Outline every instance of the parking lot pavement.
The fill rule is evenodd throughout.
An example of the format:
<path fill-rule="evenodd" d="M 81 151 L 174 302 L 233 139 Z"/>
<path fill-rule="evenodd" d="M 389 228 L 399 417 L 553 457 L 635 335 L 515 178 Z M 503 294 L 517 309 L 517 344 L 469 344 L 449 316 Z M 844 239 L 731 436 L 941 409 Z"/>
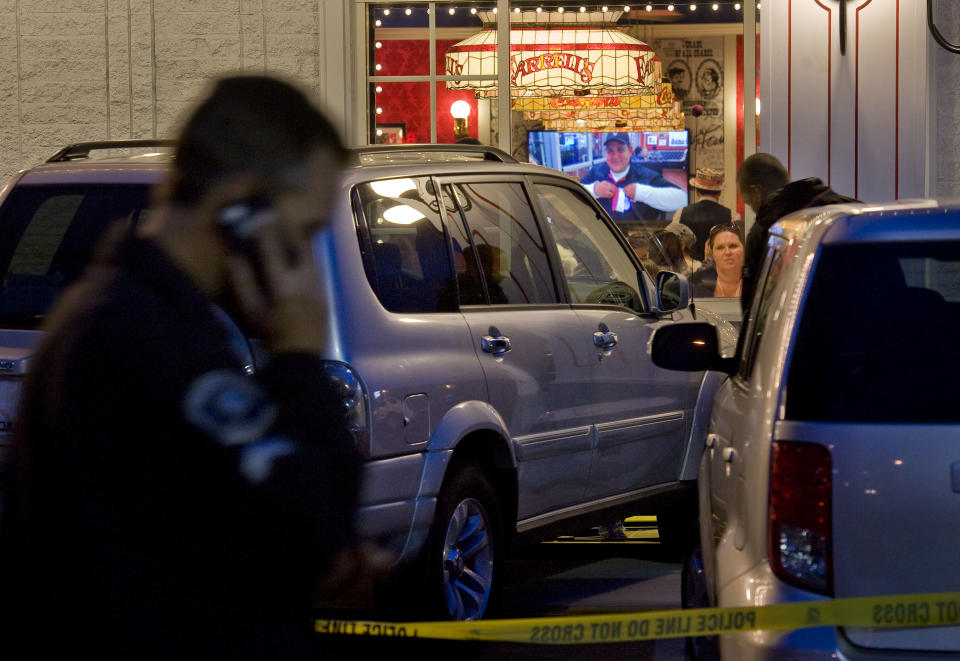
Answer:
<path fill-rule="evenodd" d="M 661 558 L 654 517 L 633 517 L 625 522 L 627 537 L 625 541 L 605 542 L 592 530 L 524 548 L 505 566 L 505 580 L 501 618 L 556 617 L 673 609 L 680 608 L 680 565 Z M 507 661 L 553 660 L 600 661 L 630 659 L 653 661 L 684 661 L 683 639 L 580 645 L 539 645 L 487 642 L 327 637 L 321 658 L 349 659 L 382 658 L 402 652 L 426 658 L 450 658 Z"/>

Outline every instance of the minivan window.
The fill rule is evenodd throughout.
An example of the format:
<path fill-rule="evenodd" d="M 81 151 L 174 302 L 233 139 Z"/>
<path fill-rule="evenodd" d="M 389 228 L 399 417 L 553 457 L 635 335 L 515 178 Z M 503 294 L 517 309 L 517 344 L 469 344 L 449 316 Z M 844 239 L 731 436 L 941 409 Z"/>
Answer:
<path fill-rule="evenodd" d="M 458 280 L 461 290 L 461 304 L 475 303 L 477 287 L 468 280 L 479 272 L 489 304 L 522 304 L 555 303 L 557 299 L 544 243 L 522 184 L 507 182 L 463 182 L 445 187 L 445 206 L 458 212 L 450 214 L 451 227 L 459 223 L 463 227 L 450 231 L 455 243 L 454 252 L 458 252 L 457 240 L 464 242 L 469 238 L 469 246 L 460 246 L 464 264 L 458 267 Z"/>
<path fill-rule="evenodd" d="M 366 274 L 382 305 L 389 311 L 406 313 L 447 311 L 455 309 L 455 290 L 446 238 L 433 185 L 429 177 L 411 178 L 405 177 L 364 183 L 357 187 L 360 210 L 366 229 L 364 242 Z"/>
<path fill-rule="evenodd" d="M 2 275 L 2 291 L 0 295 L 0 321 L 7 327 L 33 328 L 37 326 L 60 291 L 78 277 L 89 260 L 97 241 L 106 228 L 115 221 L 139 222 L 149 203 L 149 186 L 145 184 L 97 185 L 50 185 L 36 186 L 22 185 L 14 188 L 0 209 L 0 271 Z"/>
<path fill-rule="evenodd" d="M 786 417 L 797 420 L 880 423 L 960 423 L 954 383 L 960 371 L 960 344 L 956 340 L 956 330 L 960 325 L 960 241 L 832 245 L 823 247 L 802 310 L 787 381 Z"/>

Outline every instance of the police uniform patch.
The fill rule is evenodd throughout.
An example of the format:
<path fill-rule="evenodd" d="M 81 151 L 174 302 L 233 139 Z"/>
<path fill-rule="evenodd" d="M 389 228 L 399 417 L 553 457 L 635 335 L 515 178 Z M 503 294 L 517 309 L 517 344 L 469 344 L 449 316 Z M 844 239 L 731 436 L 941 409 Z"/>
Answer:
<path fill-rule="evenodd" d="M 223 369 L 205 373 L 195 379 L 188 389 L 183 402 L 185 420 L 206 432 L 225 445 L 240 445 L 250 443 L 263 438 L 276 419 L 277 407 L 257 382 L 233 370 Z"/>
<path fill-rule="evenodd" d="M 290 441 L 280 438 L 271 438 L 260 442 L 244 446 L 241 451 L 240 471 L 252 483 L 259 483 L 269 478 L 272 471 L 274 460 L 294 453 L 295 447 Z"/>

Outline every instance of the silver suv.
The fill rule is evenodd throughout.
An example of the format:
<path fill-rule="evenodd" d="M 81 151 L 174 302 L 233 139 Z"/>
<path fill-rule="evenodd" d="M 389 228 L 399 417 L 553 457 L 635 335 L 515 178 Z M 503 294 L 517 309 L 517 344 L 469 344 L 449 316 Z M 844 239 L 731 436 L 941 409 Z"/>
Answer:
<path fill-rule="evenodd" d="M 543 538 L 636 513 L 658 513 L 663 541 L 675 541 L 694 519 L 696 463 L 706 425 L 705 411 L 696 408 L 699 391 L 715 388 L 718 377 L 660 369 L 651 363 L 646 346 L 654 330 L 677 320 L 708 319 L 733 346 L 736 331 L 724 319 L 691 307 L 684 279 L 662 272 L 655 281 L 645 272 L 622 234 L 580 184 L 550 169 L 519 163 L 496 149 L 461 145 L 358 147 L 345 171 L 330 227 L 315 237 L 315 252 L 330 302 L 329 368 L 341 381 L 357 444 L 367 463 L 358 522 L 361 532 L 395 550 L 398 571 L 383 591 L 409 615 L 470 619 L 482 617 L 495 603 L 502 560 L 512 541 Z M 64 149 L 49 162 L 18 175 L 0 198 L 0 267 L 3 277 L 0 317 L 0 407 L 3 439 L 13 427 L 17 392 L 47 306 L 60 288 L 77 276 L 105 222 L 121 217 L 136 224 L 146 209 L 149 187 L 161 180 L 169 156 L 159 153 L 93 159 L 89 152 L 116 144 L 85 144 Z M 250 363 L 256 369 L 256 340 L 249 342 Z"/>
<path fill-rule="evenodd" d="M 711 350 L 714 330 L 700 323 L 678 324 L 657 331 L 650 346 L 655 363 L 680 369 L 716 369 L 730 375 L 715 395 L 709 431 L 698 440 L 704 449 L 700 469 L 700 547 L 690 554 L 683 573 L 685 606 L 741 607 L 822 599 L 960 591 L 956 542 L 960 521 L 960 413 L 956 380 L 960 370 L 960 207 L 927 199 L 878 205 L 845 205 L 805 210 L 787 216 L 771 228 L 752 308 L 745 322 L 739 360 L 722 360 Z M 688 641 L 693 658 L 756 659 L 901 659 L 956 658 L 960 651 L 960 621 L 955 612 L 938 623 L 936 611 L 903 612 L 900 607 L 871 609 L 876 628 L 811 627 L 789 632 L 767 630 Z"/>

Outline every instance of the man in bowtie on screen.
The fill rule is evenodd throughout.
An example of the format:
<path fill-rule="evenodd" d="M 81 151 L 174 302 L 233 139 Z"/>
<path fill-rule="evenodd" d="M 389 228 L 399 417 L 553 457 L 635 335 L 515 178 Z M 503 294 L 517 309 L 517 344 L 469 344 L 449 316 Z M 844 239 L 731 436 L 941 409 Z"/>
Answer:
<path fill-rule="evenodd" d="M 628 134 L 624 133 L 607 134 L 604 142 L 605 150 L 605 162 L 594 166 L 580 181 L 600 203 L 615 221 L 630 221 L 663 219 L 688 204 L 687 193 L 650 168 L 631 163 L 632 150 Z"/>

